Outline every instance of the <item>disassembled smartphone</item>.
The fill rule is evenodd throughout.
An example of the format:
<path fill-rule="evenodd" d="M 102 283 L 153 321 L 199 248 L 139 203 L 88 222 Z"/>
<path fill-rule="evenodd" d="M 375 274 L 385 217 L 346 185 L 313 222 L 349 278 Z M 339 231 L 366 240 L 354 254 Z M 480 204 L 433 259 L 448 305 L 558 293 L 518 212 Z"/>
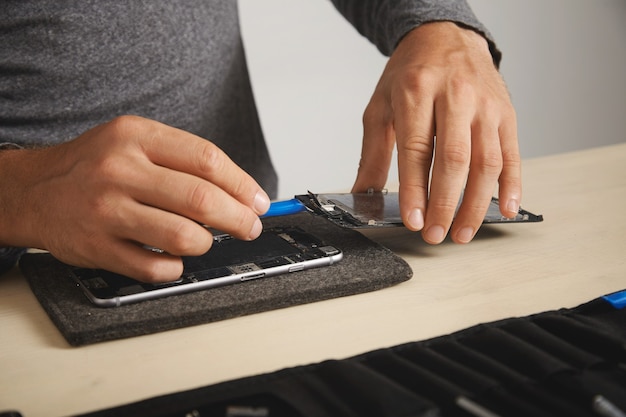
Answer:
<path fill-rule="evenodd" d="M 389 192 L 384 191 L 370 191 L 363 193 L 314 194 L 310 192 L 308 194 L 295 196 L 309 211 L 322 216 L 341 227 L 358 229 L 365 228 L 395 227 L 403 225 L 400 213 L 398 192 Z M 498 199 L 493 196 L 482 224 L 498 223 L 543 222 L 543 216 L 534 214 L 520 208 L 518 214 L 512 218 L 506 218 L 500 212 Z"/>
<path fill-rule="evenodd" d="M 220 286 L 330 265 L 341 260 L 343 256 L 341 250 L 333 246 L 326 245 L 313 235 L 295 227 L 266 229 L 255 241 L 242 241 L 225 234 L 215 235 L 212 247 L 206 254 L 196 257 L 183 257 L 184 271 L 182 275 L 177 281 L 160 284 L 142 283 L 130 278 L 103 270 L 79 268 L 72 269 L 73 276 L 91 302 L 102 307 L 112 307 L 145 300 Z"/>

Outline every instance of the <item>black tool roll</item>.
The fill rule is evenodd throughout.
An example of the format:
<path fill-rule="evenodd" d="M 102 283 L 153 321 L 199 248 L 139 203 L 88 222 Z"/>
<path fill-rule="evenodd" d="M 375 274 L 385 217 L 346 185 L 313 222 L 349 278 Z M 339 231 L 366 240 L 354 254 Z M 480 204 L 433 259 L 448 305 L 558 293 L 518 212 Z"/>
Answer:
<path fill-rule="evenodd" d="M 86 415 L 83 417 L 123 416 L 298 417 L 329 417 L 476 416 L 484 417 L 503 416 L 588 416 L 623 417 L 626 404 L 626 309 L 598 298 L 581 306 L 478 325 L 449 335 L 374 351 L 342 360 L 331 360 L 226 382 L 190 391 L 172 394 Z"/>

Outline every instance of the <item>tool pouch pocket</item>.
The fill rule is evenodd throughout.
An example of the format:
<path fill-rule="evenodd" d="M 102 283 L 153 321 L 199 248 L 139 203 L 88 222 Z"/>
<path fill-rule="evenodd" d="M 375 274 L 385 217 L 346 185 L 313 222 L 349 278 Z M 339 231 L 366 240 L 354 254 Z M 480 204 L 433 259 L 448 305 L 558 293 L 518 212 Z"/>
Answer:
<path fill-rule="evenodd" d="M 319 417 L 486 416 L 622 416 L 626 406 L 626 309 L 616 309 L 600 297 L 578 307 L 478 325 L 449 335 L 373 351 L 342 360 L 330 360 L 235 380 L 198 389 L 159 397 L 113 409 L 93 413 L 88 416 L 180 416 L 251 417 L 261 416 L 280 417 Z"/>

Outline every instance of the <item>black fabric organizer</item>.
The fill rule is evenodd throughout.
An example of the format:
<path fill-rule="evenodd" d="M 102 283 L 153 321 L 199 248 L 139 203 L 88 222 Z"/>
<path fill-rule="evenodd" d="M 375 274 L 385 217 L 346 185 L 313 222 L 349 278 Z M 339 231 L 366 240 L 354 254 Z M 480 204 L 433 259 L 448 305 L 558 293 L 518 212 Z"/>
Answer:
<path fill-rule="evenodd" d="M 124 406 L 83 415 L 83 417 L 129 416 L 182 417 L 188 416 L 217 417 L 333 417 L 502 416 L 539 417 L 543 416 L 618 417 L 626 410 L 626 308 L 618 309 L 599 298 L 577 307 L 478 325 L 449 335 L 374 351 L 342 360 L 333 360 L 240 379 L 193 390 L 154 398 Z"/>
<path fill-rule="evenodd" d="M 324 241 L 341 249 L 344 254 L 343 260 L 328 267 L 318 268 L 201 291 L 112 308 L 96 307 L 90 303 L 70 276 L 69 267 L 46 253 L 23 254 L 19 265 L 33 292 L 53 322 L 71 345 L 78 346 L 116 339 L 131 337 L 222 320 L 265 311 L 382 289 L 408 280 L 413 274 L 407 263 L 388 249 L 368 239 L 356 231 L 342 228 L 322 218 L 305 212 L 300 214 L 264 219 L 265 226 L 297 226 L 312 233 Z"/>

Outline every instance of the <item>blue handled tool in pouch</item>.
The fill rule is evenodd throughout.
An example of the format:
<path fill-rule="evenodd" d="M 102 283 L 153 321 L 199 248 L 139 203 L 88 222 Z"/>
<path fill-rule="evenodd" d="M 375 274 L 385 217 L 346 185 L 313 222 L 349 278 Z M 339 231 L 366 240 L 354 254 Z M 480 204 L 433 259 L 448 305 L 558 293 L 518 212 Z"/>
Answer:
<path fill-rule="evenodd" d="M 617 292 L 602 296 L 603 299 L 617 309 L 621 309 L 626 307 L 626 290 L 622 290 Z"/>

